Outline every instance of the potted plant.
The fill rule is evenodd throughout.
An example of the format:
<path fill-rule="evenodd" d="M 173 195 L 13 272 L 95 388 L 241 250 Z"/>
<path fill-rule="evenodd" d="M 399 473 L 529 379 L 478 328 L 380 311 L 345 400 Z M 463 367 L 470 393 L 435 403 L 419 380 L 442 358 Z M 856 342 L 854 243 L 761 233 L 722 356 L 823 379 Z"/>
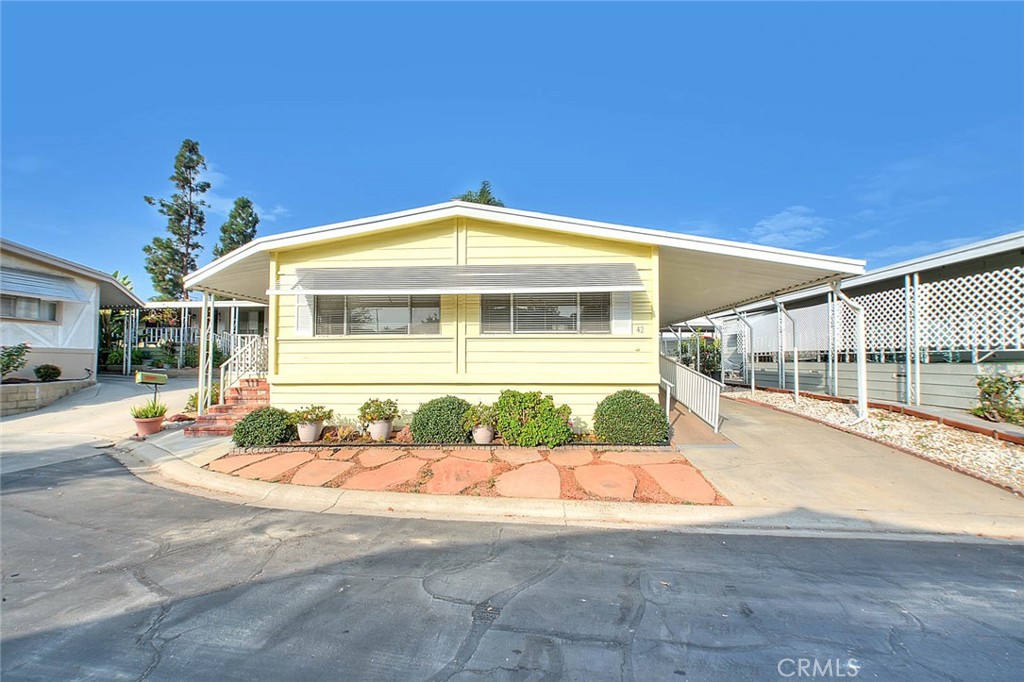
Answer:
<path fill-rule="evenodd" d="M 324 422 L 333 418 L 334 414 L 332 410 L 320 405 L 311 405 L 293 411 L 290 416 L 297 428 L 299 440 L 304 443 L 314 442 L 319 439 L 324 426 Z"/>
<path fill-rule="evenodd" d="M 142 436 L 147 436 L 156 434 L 160 432 L 162 428 L 162 424 L 167 411 L 167 405 L 158 402 L 155 398 L 141 405 L 133 406 L 129 409 L 135 422 L 137 435 Z"/>
<path fill-rule="evenodd" d="M 359 418 L 361 423 L 367 426 L 370 437 L 376 441 L 385 441 L 389 438 L 392 431 L 392 423 L 399 415 L 398 405 L 394 400 L 388 399 L 383 400 L 377 399 L 370 399 L 359 408 Z"/>
<path fill-rule="evenodd" d="M 481 445 L 490 444 L 495 436 L 496 413 L 494 407 L 480 402 L 466 411 L 463 418 L 463 427 L 471 432 L 474 442 Z"/>

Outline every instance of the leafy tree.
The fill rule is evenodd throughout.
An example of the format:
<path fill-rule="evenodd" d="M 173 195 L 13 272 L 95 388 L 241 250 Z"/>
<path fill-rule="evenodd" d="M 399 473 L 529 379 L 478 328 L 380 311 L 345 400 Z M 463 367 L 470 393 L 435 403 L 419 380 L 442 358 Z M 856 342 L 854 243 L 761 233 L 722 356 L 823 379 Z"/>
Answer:
<path fill-rule="evenodd" d="M 487 180 L 482 180 L 479 190 L 469 190 L 461 195 L 454 197 L 454 200 L 458 200 L 475 203 L 503 207 L 504 203 L 492 194 L 491 187 L 491 183 Z"/>
<path fill-rule="evenodd" d="M 149 196 L 143 197 L 148 204 L 158 206 L 159 213 L 167 217 L 167 237 L 155 237 L 152 242 L 143 249 L 146 255 L 146 270 L 151 276 L 155 290 L 160 294 L 188 301 L 188 294 L 183 281 L 186 274 L 195 269 L 197 253 L 203 248 L 199 240 L 205 233 L 205 216 L 203 208 L 208 205 L 201 196 L 210 189 L 210 183 L 200 180 L 202 171 L 206 169 L 205 160 L 199 149 L 199 143 L 190 139 L 185 139 L 176 157 L 174 174 L 169 178 L 177 190 L 169 199 L 155 199 Z"/>
<path fill-rule="evenodd" d="M 245 197 L 239 197 L 235 201 L 226 221 L 220 228 L 220 240 L 213 250 L 214 257 L 218 259 L 254 239 L 260 219 L 254 208 L 253 202 Z"/>

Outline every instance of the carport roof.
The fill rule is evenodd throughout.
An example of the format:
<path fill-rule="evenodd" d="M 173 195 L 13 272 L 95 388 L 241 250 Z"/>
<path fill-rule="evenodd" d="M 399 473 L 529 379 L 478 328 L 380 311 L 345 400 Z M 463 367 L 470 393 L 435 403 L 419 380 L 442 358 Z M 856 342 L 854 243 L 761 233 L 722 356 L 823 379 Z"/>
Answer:
<path fill-rule="evenodd" d="M 659 246 L 660 319 L 665 325 L 724 310 L 774 295 L 794 291 L 835 279 L 864 273 L 864 261 L 669 232 L 457 201 L 453 201 L 425 207 L 262 237 L 191 273 L 184 281 L 189 288 L 228 297 L 261 302 L 268 301 L 269 265 L 272 252 L 459 217 L 600 238 Z"/>

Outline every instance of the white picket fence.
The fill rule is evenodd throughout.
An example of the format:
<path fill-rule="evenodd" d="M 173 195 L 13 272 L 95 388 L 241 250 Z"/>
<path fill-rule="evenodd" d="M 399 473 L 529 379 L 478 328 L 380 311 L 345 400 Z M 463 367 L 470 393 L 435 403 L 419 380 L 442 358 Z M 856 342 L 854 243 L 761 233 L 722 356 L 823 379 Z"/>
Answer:
<path fill-rule="evenodd" d="M 660 372 L 662 380 L 672 385 L 672 396 L 680 403 L 718 432 L 720 424 L 720 396 L 724 384 L 675 361 L 663 354 L 660 358 Z"/>

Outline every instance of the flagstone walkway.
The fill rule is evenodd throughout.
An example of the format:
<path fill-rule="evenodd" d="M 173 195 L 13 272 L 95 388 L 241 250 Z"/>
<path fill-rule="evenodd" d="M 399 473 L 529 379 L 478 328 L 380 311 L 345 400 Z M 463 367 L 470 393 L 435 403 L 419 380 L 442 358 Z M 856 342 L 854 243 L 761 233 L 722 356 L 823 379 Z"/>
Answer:
<path fill-rule="evenodd" d="M 351 447 L 231 453 L 206 465 L 209 470 L 255 480 L 371 491 L 385 491 L 520 498 L 626 501 L 687 504 L 730 504 L 697 470 L 679 453 L 658 451 L 625 451 L 555 450 L 516 448 L 404 448 Z"/>

